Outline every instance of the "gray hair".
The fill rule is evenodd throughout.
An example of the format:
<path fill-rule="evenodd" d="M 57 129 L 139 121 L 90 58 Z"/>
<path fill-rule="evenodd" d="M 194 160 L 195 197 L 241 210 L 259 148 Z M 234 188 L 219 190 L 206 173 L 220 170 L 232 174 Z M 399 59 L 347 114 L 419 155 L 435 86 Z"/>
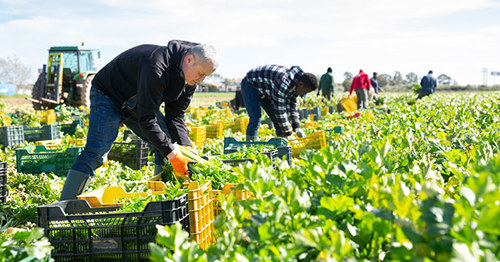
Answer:
<path fill-rule="evenodd" d="M 214 70 L 217 69 L 218 65 L 217 51 L 216 50 L 213 46 L 204 44 L 200 44 L 193 47 L 188 50 L 187 54 L 192 54 L 194 57 L 196 62 L 199 63 L 211 62 Z"/>

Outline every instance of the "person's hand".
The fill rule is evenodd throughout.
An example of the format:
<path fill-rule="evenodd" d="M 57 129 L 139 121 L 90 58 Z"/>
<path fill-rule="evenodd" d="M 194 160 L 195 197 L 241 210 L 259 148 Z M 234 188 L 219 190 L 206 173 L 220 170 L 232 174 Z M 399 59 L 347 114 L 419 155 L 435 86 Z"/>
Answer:
<path fill-rule="evenodd" d="M 173 158 L 169 159 L 170 162 L 175 172 L 175 176 L 183 179 L 188 180 L 190 179 L 190 175 L 188 171 L 188 164 L 193 161 L 184 156 L 180 153 L 177 153 Z"/>
<path fill-rule="evenodd" d="M 305 137 L 305 133 L 304 132 L 301 128 L 297 128 L 295 131 L 295 132 L 297 136 L 297 137 L 301 138 Z"/>

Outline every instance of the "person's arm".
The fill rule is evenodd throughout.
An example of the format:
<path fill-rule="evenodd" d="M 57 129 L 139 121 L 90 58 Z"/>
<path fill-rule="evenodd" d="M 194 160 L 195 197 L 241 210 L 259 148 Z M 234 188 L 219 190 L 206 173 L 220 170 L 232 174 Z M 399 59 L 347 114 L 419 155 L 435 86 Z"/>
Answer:
<path fill-rule="evenodd" d="M 349 96 L 351 96 L 354 89 L 354 77 L 351 83 L 350 89 Z"/>
<path fill-rule="evenodd" d="M 287 109 L 287 105 L 286 92 L 291 84 L 288 80 L 284 81 L 280 79 L 277 83 L 273 84 L 272 91 L 272 100 L 274 108 L 276 118 L 284 136 L 290 136 L 292 133 L 292 128 L 288 120 Z"/>
<path fill-rule="evenodd" d="M 294 131 L 300 127 L 299 115 L 297 111 L 297 103 L 296 98 L 289 100 L 288 104 L 288 108 L 287 111 L 290 117 L 290 120 L 292 128 Z"/>
<path fill-rule="evenodd" d="M 150 66 L 143 66 L 138 79 L 137 106 L 138 118 L 139 125 L 145 135 L 154 146 L 161 152 L 163 156 L 167 156 L 175 148 L 168 137 L 158 125 L 156 115 L 162 102 L 163 92 L 164 91 L 163 84 L 160 78 Z"/>
<path fill-rule="evenodd" d="M 331 92 L 334 92 L 335 85 L 334 78 L 335 77 L 331 76 L 330 89 Z"/>
<path fill-rule="evenodd" d="M 169 103 L 165 103 L 165 115 L 167 127 L 171 137 L 172 141 L 177 143 L 180 145 L 191 146 L 191 143 L 187 129 L 185 121 L 185 114 L 186 110 L 191 102 L 193 96 L 196 88 L 196 86 L 186 86 L 185 91 L 181 95 L 178 100 Z"/>

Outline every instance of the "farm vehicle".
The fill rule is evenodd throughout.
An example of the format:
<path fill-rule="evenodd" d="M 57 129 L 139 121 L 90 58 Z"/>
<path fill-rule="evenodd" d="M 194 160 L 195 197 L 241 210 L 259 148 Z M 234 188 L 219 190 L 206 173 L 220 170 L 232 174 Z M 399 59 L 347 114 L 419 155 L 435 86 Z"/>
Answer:
<path fill-rule="evenodd" d="M 58 105 L 63 104 L 74 106 L 81 106 L 90 107 L 90 98 L 89 98 L 92 80 L 97 72 L 95 64 L 95 59 L 100 57 L 100 51 L 96 49 L 85 49 L 82 42 L 82 46 L 63 46 L 51 47 L 49 50 L 48 63 L 43 65 L 42 69 L 38 69 L 40 74 L 32 90 L 32 96 L 31 100 L 35 110 L 52 109 Z"/>

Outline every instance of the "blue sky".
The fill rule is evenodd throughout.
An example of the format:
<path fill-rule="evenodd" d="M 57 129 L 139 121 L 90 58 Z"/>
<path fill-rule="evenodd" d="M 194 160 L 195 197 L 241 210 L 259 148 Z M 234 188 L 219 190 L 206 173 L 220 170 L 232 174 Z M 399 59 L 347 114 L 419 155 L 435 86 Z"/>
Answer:
<path fill-rule="evenodd" d="M 217 73 L 227 78 L 238 78 L 254 67 L 265 64 L 300 65 L 302 69 L 319 75 L 325 72 L 327 67 L 333 67 L 336 82 L 342 82 L 344 72 L 358 73 L 359 68 L 370 74 L 374 71 L 393 75 L 396 70 L 405 75 L 411 71 L 422 77 L 431 68 L 437 75 L 445 73 L 461 84 L 483 84 L 483 68 L 493 71 L 500 71 L 500 1 L 484 0 L 424 0 L 414 1 L 380 0 L 372 1 L 350 0 L 213 0 L 209 1 L 193 0 L 172 1 L 168 0 L 98 0 L 82 1 L 0 0 L 0 57 L 16 56 L 33 69 L 32 83 L 36 80 L 37 70 L 47 59 L 47 51 L 50 46 L 65 45 L 77 45 L 84 41 L 87 47 L 100 49 L 102 55 L 97 65 L 101 67 L 124 50 L 139 44 L 165 44 L 172 39 L 182 39 L 211 44 L 218 48 L 220 63 Z M 489 77 L 489 84 L 493 84 L 493 78 Z M 500 76 L 495 82 L 500 85 Z"/>

